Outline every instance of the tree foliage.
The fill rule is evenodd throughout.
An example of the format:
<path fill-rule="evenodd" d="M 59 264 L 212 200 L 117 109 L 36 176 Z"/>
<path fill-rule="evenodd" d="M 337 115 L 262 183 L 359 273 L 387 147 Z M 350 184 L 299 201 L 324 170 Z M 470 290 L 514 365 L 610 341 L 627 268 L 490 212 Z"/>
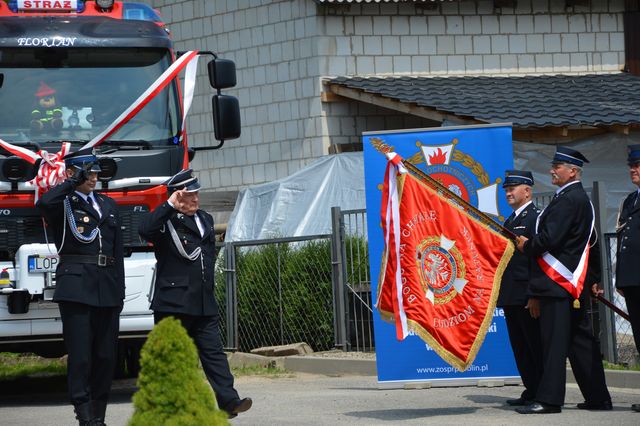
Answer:
<path fill-rule="evenodd" d="M 133 398 L 135 412 L 128 426 L 189 426 L 212 425 L 228 425 L 227 414 L 218 409 L 213 392 L 200 369 L 196 347 L 179 321 L 169 316 L 159 322 L 150 333 L 141 352 L 141 369 L 138 379 L 139 389 Z"/>

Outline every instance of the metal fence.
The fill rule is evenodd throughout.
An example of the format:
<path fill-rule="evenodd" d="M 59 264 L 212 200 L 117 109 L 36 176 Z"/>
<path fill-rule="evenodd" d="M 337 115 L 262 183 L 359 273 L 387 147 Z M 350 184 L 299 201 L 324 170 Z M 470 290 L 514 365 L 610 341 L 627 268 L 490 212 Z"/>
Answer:
<path fill-rule="evenodd" d="M 292 238 L 283 238 L 227 243 L 223 244 L 216 265 L 216 297 L 219 302 L 223 343 L 226 349 L 245 351 L 260 347 L 280 345 L 304 341 L 317 351 L 339 348 L 345 350 L 370 351 L 374 350 L 370 283 L 365 210 L 342 211 L 338 208 L 333 208 L 333 230 L 331 234 Z"/>
<path fill-rule="evenodd" d="M 613 319 L 611 329 L 612 327 L 611 339 L 614 350 L 613 358 L 612 362 L 628 365 L 633 365 L 638 364 L 638 353 L 634 341 L 630 323 L 614 312 L 609 313 Z M 615 270 L 617 247 L 617 238 L 615 233 L 610 234 L 605 234 L 604 245 L 607 257 L 607 270 L 610 271 L 609 289 L 610 299 L 616 306 L 626 311 L 625 298 L 615 291 Z"/>
<path fill-rule="evenodd" d="M 223 340 L 226 348 L 248 352 L 254 348 L 287 344 L 305 341 L 317 352 L 333 348 L 334 321 L 331 270 L 331 253 L 330 234 L 296 238 L 278 238 L 266 240 L 226 243 L 218 260 L 216 279 L 216 293 L 221 309 Z"/>
<path fill-rule="evenodd" d="M 343 325 L 336 333 L 336 347 L 352 351 L 374 351 L 373 314 L 373 309 L 369 271 L 369 259 L 367 233 L 366 210 L 343 210 L 335 206 L 332 210 L 332 240 L 334 244 L 334 279 L 337 293 L 342 289 L 344 297 L 336 302 L 336 317 L 341 320 Z"/>

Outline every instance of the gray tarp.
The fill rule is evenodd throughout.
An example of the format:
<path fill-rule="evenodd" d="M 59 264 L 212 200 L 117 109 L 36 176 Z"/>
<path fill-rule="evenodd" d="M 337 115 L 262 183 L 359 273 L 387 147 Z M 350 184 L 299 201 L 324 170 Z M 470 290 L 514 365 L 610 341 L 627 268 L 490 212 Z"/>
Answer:
<path fill-rule="evenodd" d="M 320 158 L 292 175 L 280 180 L 250 187 L 240 191 L 237 202 L 229 220 L 225 241 L 242 241 L 258 239 L 326 234 L 331 233 L 331 207 L 338 206 L 344 209 L 365 209 L 364 173 L 362 152 L 331 155 Z"/>
<path fill-rule="evenodd" d="M 339 206 L 344 209 L 365 209 L 364 174 L 362 153 L 345 153 L 322 157 L 289 177 L 276 181 L 247 188 L 241 191 L 230 219 L 225 240 L 230 242 L 269 238 L 323 234 L 331 232 L 331 219 L 330 210 L 332 206 Z M 585 166 L 583 178 L 584 186 L 590 188 L 595 180 L 603 182 L 607 190 L 607 233 L 614 230 L 618 207 L 623 197 L 635 188 L 630 182 L 626 162 L 626 145 L 640 142 L 640 131 L 627 136 L 622 134 L 608 134 L 587 139 L 569 145 L 581 151 L 591 162 Z M 536 181 L 534 193 L 551 192 L 555 190 L 549 176 L 550 161 L 556 146 L 514 142 L 514 168 L 532 170 Z"/>

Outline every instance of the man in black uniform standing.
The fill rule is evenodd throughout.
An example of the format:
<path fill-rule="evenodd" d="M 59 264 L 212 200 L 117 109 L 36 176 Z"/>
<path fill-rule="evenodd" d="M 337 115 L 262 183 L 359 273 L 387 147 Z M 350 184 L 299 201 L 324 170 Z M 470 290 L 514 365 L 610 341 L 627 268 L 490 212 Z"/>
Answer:
<path fill-rule="evenodd" d="M 617 253 L 616 276 L 616 286 L 619 292 L 624 296 L 633 332 L 636 348 L 640 352 L 640 269 L 638 265 L 640 258 L 640 145 L 630 145 L 628 149 L 628 163 L 631 182 L 638 188 L 626 197 L 621 206 L 618 217 L 617 230 Z M 632 411 L 640 412 L 640 404 L 632 404 Z"/>
<path fill-rule="evenodd" d="M 119 329 L 119 315 L 122 309 L 124 296 L 124 269 L 122 236 L 119 216 L 116 204 L 111 198 L 94 192 L 99 168 L 95 155 L 89 151 L 79 151 L 65 157 L 67 179 L 44 194 L 36 204 L 53 233 L 60 260 L 56 273 L 56 287 L 53 300 L 58 303 L 63 326 L 63 335 L 68 354 L 67 370 L 69 394 L 80 425 L 104 425 L 106 408 L 116 361 L 117 338 Z"/>
<path fill-rule="evenodd" d="M 519 398 L 506 400 L 508 405 L 515 406 L 523 406 L 530 405 L 535 397 L 542 372 L 542 356 L 540 338 L 540 331 L 538 319 L 532 317 L 527 309 L 531 258 L 521 253 L 515 252 L 508 265 L 503 275 L 497 305 L 503 308 L 510 342 L 514 353 L 514 357 L 525 389 Z M 508 203 L 514 211 L 504 223 L 505 228 L 516 234 L 531 238 L 535 233 L 536 220 L 540 212 L 532 201 L 532 187 L 535 183 L 531 171 L 508 170 L 503 185 Z"/>
<path fill-rule="evenodd" d="M 156 323 L 169 315 L 179 319 L 196 344 L 204 371 L 215 393 L 219 407 L 227 412 L 230 418 L 249 409 L 253 403 L 250 398 L 241 399 L 233 386 L 234 380 L 219 335 L 219 311 L 214 295 L 215 240 L 212 216 L 199 208 L 198 192 L 201 186 L 188 168 L 178 173 L 166 183 L 170 198 L 154 210 L 140 223 L 139 232 L 144 239 L 153 243 L 157 262 L 157 272 L 151 307 Z"/>
<path fill-rule="evenodd" d="M 517 241 L 518 249 L 533 258 L 531 275 L 529 308 L 534 318 L 539 316 L 543 359 L 543 372 L 533 404 L 515 410 L 522 414 L 560 413 L 564 402 L 566 387 L 566 361 L 568 357 L 585 402 L 577 405 L 579 409 L 612 410 L 611 399 L 606 385 L 599 345 L 592 333 L 586 310 L 590 290 L 587 275 L 589 254 L 596 260 L 598 256 L 597 250 L 589 251 L 594 229 L 594 209 L 580 181 L 583 164 L 589 161 L 579 152 L 567 147 L 558 147 L 553 159 L 550 172 L 553 184 L 559 187 L 553 199 L 540 215 L 534 236 L 530 239 L 520 236 Z"/>

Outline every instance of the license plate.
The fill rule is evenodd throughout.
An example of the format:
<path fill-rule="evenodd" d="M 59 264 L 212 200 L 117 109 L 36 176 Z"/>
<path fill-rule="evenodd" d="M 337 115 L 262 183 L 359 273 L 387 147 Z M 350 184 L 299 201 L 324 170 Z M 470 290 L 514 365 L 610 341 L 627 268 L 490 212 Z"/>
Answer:
<path fill-rule="evenodd" d="M 59 257 L 56 255 L 45 256 L 43 255 L 32 255 L 28 257 L 28 273 L 55 272 L 57 266 L 59 262 Z"/>

